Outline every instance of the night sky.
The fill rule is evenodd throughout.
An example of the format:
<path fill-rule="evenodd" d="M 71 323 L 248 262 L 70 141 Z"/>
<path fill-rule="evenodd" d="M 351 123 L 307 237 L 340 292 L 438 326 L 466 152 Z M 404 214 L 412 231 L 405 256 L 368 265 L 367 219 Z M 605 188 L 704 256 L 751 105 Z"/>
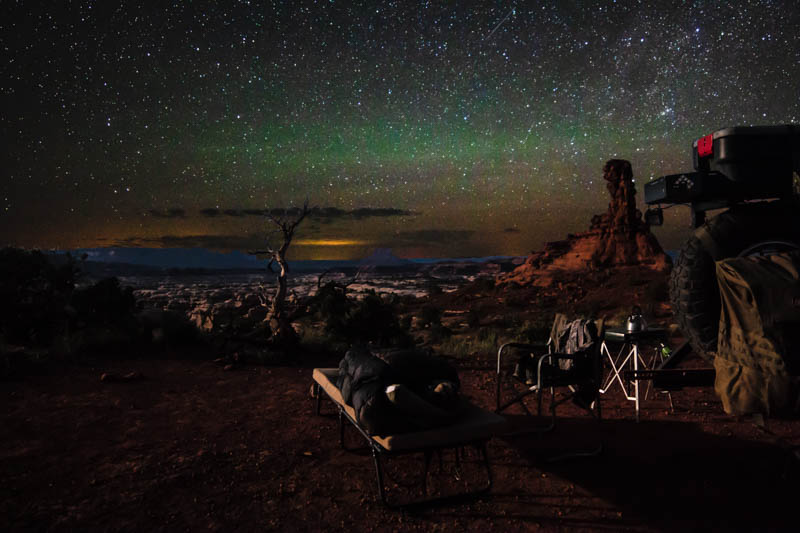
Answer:
<path fill-rule="evenodd" d="M 0 185 L 0 244 L 50 248 L 112 246 L 260 248 L 267 226 L 259 210 L 302 204 L 306 198 L 320 210 L 304 223 L 291 252 L 292 259 L 357 258 L 380 246 L 406 257 L 448 257 L 523 254 L 588 227 L 591 215 L 605 211 L 608 201 L 600 167 L 612 156 L 631 160 L 639 191 L 650 177 L 691 170 L 691 141 L 726 126 L 800 122 L 800 6 L 796 0 L 709 1 L 409 2 L 324 2 L 73 2 L 3 1 L 0 10 L 2 178 Z M 654 230 L 666 249 L 676 248 L 689 230 L 688 209 L 668 210 L 666 226 Z"/>

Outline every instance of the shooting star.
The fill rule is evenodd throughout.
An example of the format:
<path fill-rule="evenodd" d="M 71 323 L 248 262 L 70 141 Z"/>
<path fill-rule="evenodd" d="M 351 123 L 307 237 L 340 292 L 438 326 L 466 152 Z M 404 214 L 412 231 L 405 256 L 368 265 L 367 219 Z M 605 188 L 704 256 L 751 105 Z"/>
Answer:
<path fill-rule="evenodd" d="M 492 36 L 503 23 L 513 14 L 515 14 L 515 7 L 512 7 L 510 11 L 507 14 L 492 30 L 486 37 L 484 37 L 483 41 L 485 41 L 492 37 Z"/>

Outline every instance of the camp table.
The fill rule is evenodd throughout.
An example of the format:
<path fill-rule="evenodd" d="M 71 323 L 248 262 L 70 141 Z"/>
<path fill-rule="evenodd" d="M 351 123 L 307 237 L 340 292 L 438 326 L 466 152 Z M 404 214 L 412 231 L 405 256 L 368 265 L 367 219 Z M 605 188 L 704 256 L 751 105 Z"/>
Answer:
<path fill-rule="evenodd" d="M 624 394 L 626 399 L 635 403 L 635 411 L 636 421 L 639 422 L 640 412 L 641 393 L 639 383 L 640 379 L 637 374 L 640 369 L 640 364 L 643 369 L 653 369 L 659 361 L 659 349 L 655 348 L 654 352 L 649 362 L 645 361 L 639 344 L 650 342 L 661 343 L 665 340 L 666 332 L 665 328 L 652 327 L 631 333 L 622 328 L 610 328 L 606 329 L 601 347 L 601 354 L 605 355 L 610 363 L 611 369 L 600 392 L 605 394 L 613 387 L 614 383 L 618 383 Z M 620 344 L 619 350 L 613 356 L 608 343 Z M 633 370 L 633 379 L 626 385 L 627 372 Z"/>

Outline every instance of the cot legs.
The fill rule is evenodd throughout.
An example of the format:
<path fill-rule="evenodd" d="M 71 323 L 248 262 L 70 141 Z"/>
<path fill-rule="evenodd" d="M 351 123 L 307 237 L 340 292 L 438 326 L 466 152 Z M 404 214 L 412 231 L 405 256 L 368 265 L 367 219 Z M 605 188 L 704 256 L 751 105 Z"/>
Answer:
<path fill-rule="evenodd" d="M 420 506 L 478 496 L 490 490 L 493 483 L 491 468 L 486 447 L 488 438 L 484 437 L 479 440 L 457 442 L 443 446 L 430 446 L 412 449 L 392 450 L 384 448 L 378 443 L 346 413 L 339 403 L 330 398 L 337 408 L 340 443 L 343 449 L 348 450 L 345 443 L 345 427 L 348 421 L 364 437 L 371 451 L 375 468 L 379 496 L 382 503 L 391 508 L 400 508 Z M 423 496 L 428 496 L 428 476 L 434 452 L 439 455 L 439 474 L 444 474 L 444 465 L 442 455 L 445 450 L 455 450 L 455 479 L 459 482 L 464 481 L 463 469 L 464 463 L 462 456 L 467 446 L 475 448 L 486 472 L 486 482 L 477 489 L 469 490 L 452 495 L 433 498 L 425 498 L 405 503 L 393 503 L 389 501 L 386 479 L 405 488 L 421 487 Z M 411 484 L 403 484 L 402 480 L 392 480 L 391 471 L 384 471 L 384 459 L 396 456 L 423 453 L 424 468 L 422 479 Z M 315 413 L 320 415 L 323 392 L 328 393 L 315 382 L 311 391 Z M 481 477 L 479 467 L 475 478 Z"/>
<path fill-rule="evenodd" d="M 424 505 L 478 496 L 487 492 L 492 488 L 493 478 L 485 442 L 473 445 L 479 454 L 486 474 L 486 482 L 482 487 L 465 493 L 402 504 L 396 504 L 389 501 L 386 492 L 382 456 L 386 454 L 372 446 L 373 461 L 375 466 L 379 497 L 384 505 L 391 508 L 399 508 L 417 505 Z M 427 480 L 432 456 L 434 452 L 438 453 L 441 461 L 441 449 L 424 451 L 424 468 L 421 491 L 423 495 L 428 495 Z M 456 459 L 456 480 L 462 480 L 460 456 L 465 447 L 453 448 Z"/>

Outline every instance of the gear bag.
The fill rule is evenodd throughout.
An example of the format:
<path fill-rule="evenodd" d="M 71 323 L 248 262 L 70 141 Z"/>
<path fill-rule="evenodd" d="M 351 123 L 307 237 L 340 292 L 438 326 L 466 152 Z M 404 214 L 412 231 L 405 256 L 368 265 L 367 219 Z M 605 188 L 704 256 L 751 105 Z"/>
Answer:
<path fill-rule="evenodd" d="M 726 259 L 715 263 L 721 302 L 717 355 L 714 360 L 716 373 L 715 390 L 722 400 L 724 410 L 730 414 L 739 415 L 754 414 L 797 413 L 800 367 L 800 252 Z"/>
<path fill-rule="evenodd" d="M 554 345 L 555 351 L 559 353 L 574 354 L 578 352 L 586 350 L 596 341 L 598 336 L 597 329 L 594 321 L 589 319 L 577 319 L 568 323 L 559 331 Z M 561 370 L 569 370 L 572 368 L 574 361 L 567 359 L 565 360 L 559 360 L 559 366 Z"/>

